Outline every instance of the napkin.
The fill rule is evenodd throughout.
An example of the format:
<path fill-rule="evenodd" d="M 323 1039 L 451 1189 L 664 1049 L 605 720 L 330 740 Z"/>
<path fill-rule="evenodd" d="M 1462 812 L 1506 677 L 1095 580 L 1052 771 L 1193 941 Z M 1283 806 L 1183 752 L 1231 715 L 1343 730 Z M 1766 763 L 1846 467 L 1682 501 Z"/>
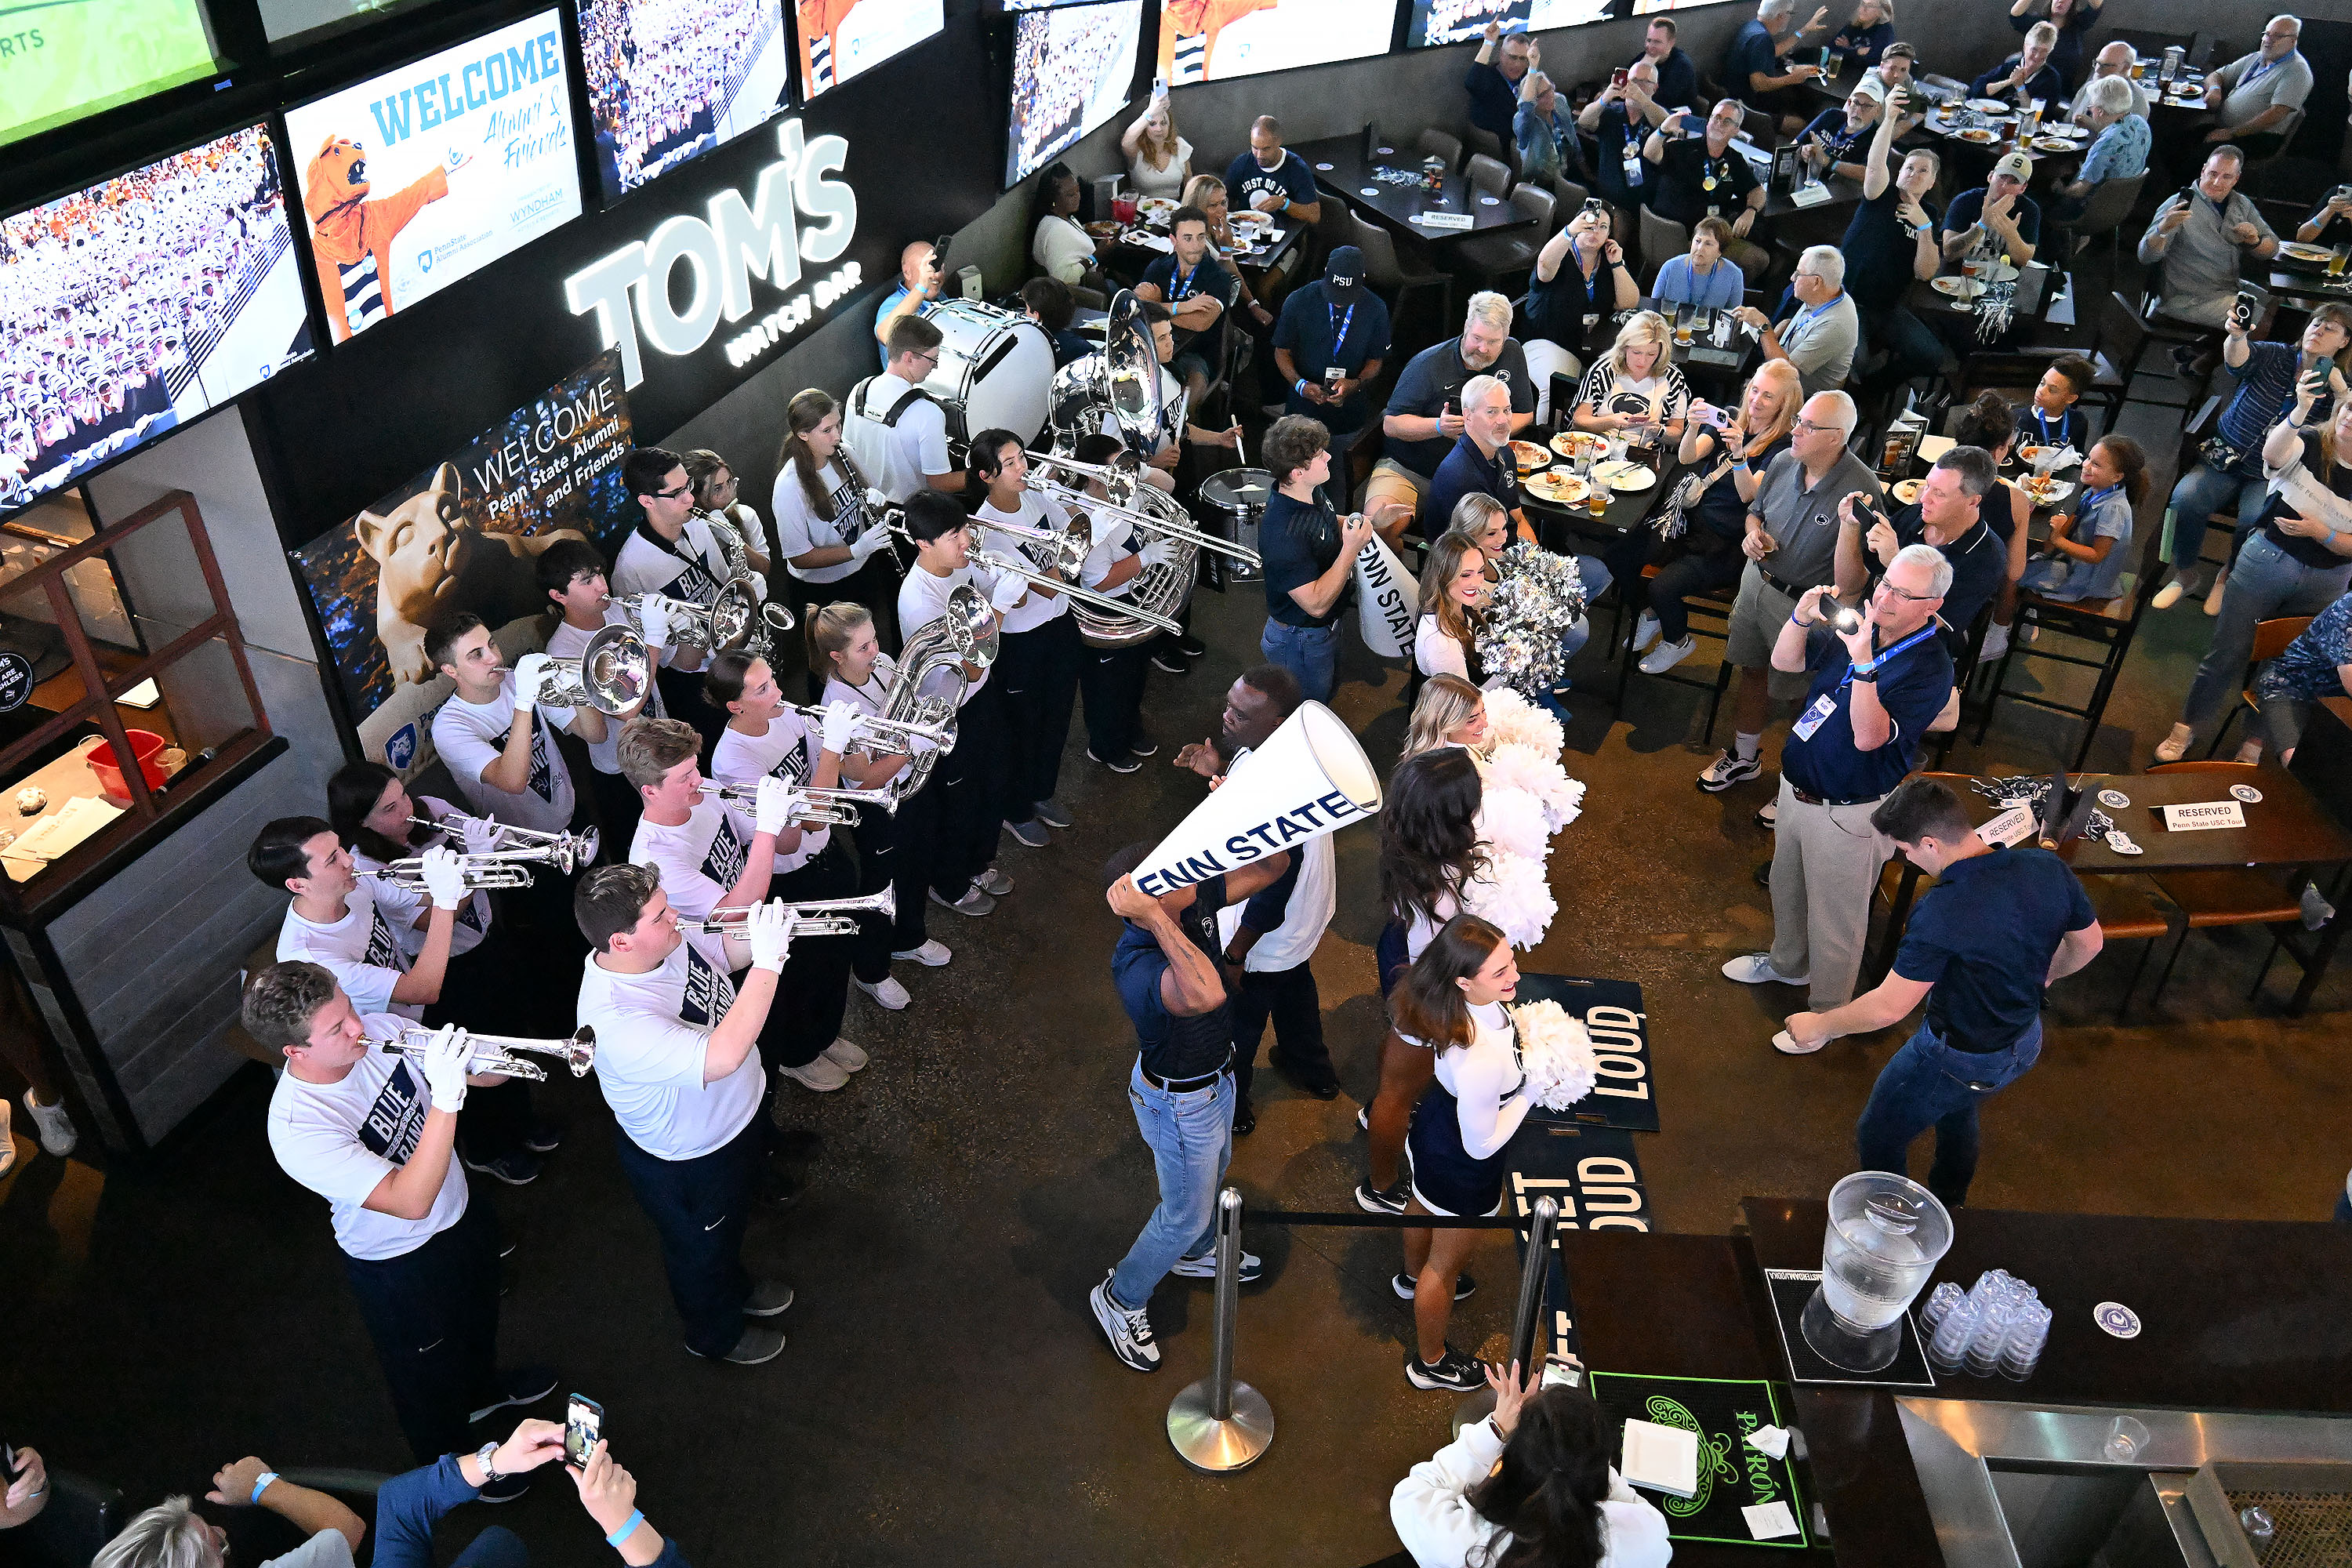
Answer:
<path fill-rule="evenodd" d="M 2059 468 L 2078 464 L 2083 461 L 2083 455 L 2068 444 L 2056 448 L 2044 450 L 2032 460 L 2032 469 L 2037 476 L 2047 477 Z"/>
<path fill-rule="evenodd" d="M 1806 184 L 1798 186 L 1789 193 L 1789 199 L 1792 205 L 1801 207 L 1808 207 L 1825 203 L 1832 199 L 1833 194 L 1825 184 Z"/>
<path fill-rule="evenodd" d="M 1766 1426 L 1748 1434 L 1745 1442 L 1774 1460 L 1786 1457 L 1790 1434 L 1785 1429 L 1772 1426 Z"/>
<path fill-rule="evenodd" d="M 1168 237 L 1139 230 L 1130 231 L 1125 239 L 1127 244 L 1164 254 L 1172 254 L 1172 242 Z"/>

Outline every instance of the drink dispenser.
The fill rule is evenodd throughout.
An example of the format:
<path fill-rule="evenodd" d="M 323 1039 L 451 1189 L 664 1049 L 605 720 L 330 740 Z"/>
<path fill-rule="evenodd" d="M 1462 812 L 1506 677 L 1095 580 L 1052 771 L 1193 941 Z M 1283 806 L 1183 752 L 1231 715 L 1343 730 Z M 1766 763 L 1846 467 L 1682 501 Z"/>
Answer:
<path fill-rule="evenodd" d="M 1900 1348 L 1902 1317 L 1952 1241 L 1952 1224 L 1948 1211 L 1929 1191 L 1904 1177 L 1885 1172 L 1857 1172 L 1839 1181 L 1829 1196 L 1822 1284 L 1805 1306 L 1801 1321 L 1801 1333 L 1812 1349 L 1834 1364 L 1856 1373 L 1874 1372 L 1888 1366 Z"/>

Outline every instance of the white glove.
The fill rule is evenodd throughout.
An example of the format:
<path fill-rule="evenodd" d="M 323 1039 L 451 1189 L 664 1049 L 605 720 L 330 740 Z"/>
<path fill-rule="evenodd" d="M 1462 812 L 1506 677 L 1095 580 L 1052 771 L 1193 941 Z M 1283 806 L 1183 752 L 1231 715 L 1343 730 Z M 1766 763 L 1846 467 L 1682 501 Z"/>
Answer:
<path fill-rule="evenodd" d="M 423 881 L 436 909 L 456 910 L 468 897 L 463 871 L 457 855 L 444 847 L 425 849 L 421 856 Z"/>
<path fill-rule="evenodd" d="M 857 713 L 853 706 L 845 700 L 832 702 L 825 709 L 822 725 L 821 750 L 839 755 L 845 752 L 854 733 Z"/>
<path fill-rule="evenodd" d="M 443 1026 L 424 1047 L 422 1065 L 432 1109 L 455 1113 L 462 1108 L 467 1090 L 467 1078 L 472 1052 L 466 1032 L 454 1026 Z"/>
<path fill-rule="evenodd" d="M 642 598 L 642 612 L 639 617 L 642 639 L 651 649 L 669 647 L 671 639 L 670 620 L 667 600 L 660 595 L 647 595 Z"/>
<path fill-rule="evenodd" d="M 791 931 L 782 903 L 772 900 L 761 904 L 751 912 L 745 923 L 745 934 L 751 952 L 751 967 L 779 974 L 786 961 L 791 944 Z"/>
<path fill-rule="evenodd" d="M 494 819 L 473 817 L 467 819 L 459 835 L 467 854 L 488 853 L 498 848 L 505 835 L 505 828 Z"/>
<path fill-rule="evenodd" d="M 514 703 L 518 712 L 533 704 L 550 661 L 544 653 L 530 653 L 519 661 L 514 669 Z"/>
<path fill-rule="evenodd" d="M 1139 570 L 1146 570 L 1155 566 L 1171 563 L 1175 547 L 1173 542 L 1162 539 L 1155 541 L 1146 545 L 1140 552 L 1139 557 L 1140 564 Z"/>
<path fill-rule="evenodd" d="M 883 515 L 892 504 L 887 495 L 877 488 L 869 486 L 865 492 L 865 500 L 867 507 L 877 518 Z"/>
<path fill-rule="evenodd" d="M 1000 577 L 990 599 L 991 605 L 1000 613 L 1008 613 L 1024 597 L 1029 586 L 1025 580 L 1008 573 Z"/>
<path fill-rule="evenodd" d="M 755 806 L 755 832 L 773 837 L 789 827 L 792 808 L 795 803 L 794 791 L 783 781 L 770 775 L 759 780 Z"/>
<path fill-rule="evenodd" d="M 890 537 L 886 528 L 877 525 L 869 528 L 848 545 L 853 563 L 862 564 L 888 542 Z"/>
<path fill-rule="evenodd" d="M 753 588 L 756 598 L 763 604 L 767 601 L 769 595 L 768 582 L 763 574 L 754 571 L 746 574 Z"/>

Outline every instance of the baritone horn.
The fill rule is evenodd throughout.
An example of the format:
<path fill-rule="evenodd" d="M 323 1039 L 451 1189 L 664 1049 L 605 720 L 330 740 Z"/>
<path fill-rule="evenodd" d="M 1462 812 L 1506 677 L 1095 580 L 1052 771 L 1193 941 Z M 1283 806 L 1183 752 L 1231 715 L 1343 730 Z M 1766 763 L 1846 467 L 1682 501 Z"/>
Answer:
<path fill-rule="evenodd" d="M 522 1058 L 519 1052 L 553 1056 L 562 1060 L 574 1077 L 584 1077 L 593 1068 L 596 1037 L 593 1027 L 583 1026 L 571 1037 L 560 1039 L 529 1038 L 465 1032 L 465 1039 L 473 1051 L 467 1068 L 469 1074 L 490 1074 L 544 1082 L 548 1075 L 541 1066 Z M 438 1030 L 420 1026 L 404 1026 L 395 1039 L 373 1041 L 385 1053 L 401 1055 L 422 1061 L 425 1047 Z"/>
<path fill-rule="evenodd" d="M 615 716 L 641 703 L 653 685 L 651 652 L 634 627 L 618 624 L 604 626 L 593 635 L 578 658 L 549 658 L 534 692 L 525 694 L 532 702 L 565 708 L 590 707 L 608 716 Z"/>
<path fill-rule="evenodd" d="M 762 604 L 748 573 L 732 577 L 706 605 L 656 594 L 640 594 L 619 601 L 642 632 L 646 602 L 658 600 L 666 610 L 673 639 L 717 653 L 755 645 L 764 649 L 769 635 L 792 631 L 797 624 L 790 610 L 779 604 Z"/>
<path fill-rule="evenodd" d="M 1120 597 L 1101 594 L 1050 574 L 1025 557 L 971 546 L 967 552 L 968 562 L 993 572 L 1016 576 L 1032 584 L 1113 614 L 1138 618 L 1172 635 L 1183 629 L 1173 619 L 1150 612 Z M 1061 531 L 974 520 L 971 527 L 995 531 L 1021 540 L 1048 544 L 1055 552 L 1055 569 L 1075 573 L 1087 551 L 1086 542 Z M 917 543 L 902 520 L 891 519 L 883 524 L 896 536 L 906 540 L 911 546 Z"/>

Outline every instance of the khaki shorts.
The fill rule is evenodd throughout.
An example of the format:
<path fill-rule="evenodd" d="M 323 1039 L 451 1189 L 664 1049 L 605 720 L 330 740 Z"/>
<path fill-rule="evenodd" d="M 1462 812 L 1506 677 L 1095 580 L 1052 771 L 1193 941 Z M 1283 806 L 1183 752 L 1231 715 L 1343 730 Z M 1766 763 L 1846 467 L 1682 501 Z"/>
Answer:
<path fill-rule="evenodd" d="M 1772 699 L 1801 700 L 1810 688 L 1811 678 L 1808 671 L 1786 672 L 1770 667 L 1770 655 L 1781 628 L 1793 615 L 1796 600 L 1764 580 L 1761 567 L 1751 560 L 1744 570 L 1729 620 L 1725 658 L 1732 665 L 1749 669 L 1769 671 L 1768 689 Z"/>
<path fill-rule="evenodd" d="M 1411 506 L 1417 516 L 1431 482 L 1394 460 L 1384 457 L 1378 460 L 1367 482 L 1362 509 L 1370 516 L 1389 502 L 1398 502 Z M 1392 542 L 1412 521 L 1409 517 L 1402 523 L 1392 524 L 1381 531 Z M 1435 534 L 1424 526 L 1423 535 L 1433 539 Z"/>

